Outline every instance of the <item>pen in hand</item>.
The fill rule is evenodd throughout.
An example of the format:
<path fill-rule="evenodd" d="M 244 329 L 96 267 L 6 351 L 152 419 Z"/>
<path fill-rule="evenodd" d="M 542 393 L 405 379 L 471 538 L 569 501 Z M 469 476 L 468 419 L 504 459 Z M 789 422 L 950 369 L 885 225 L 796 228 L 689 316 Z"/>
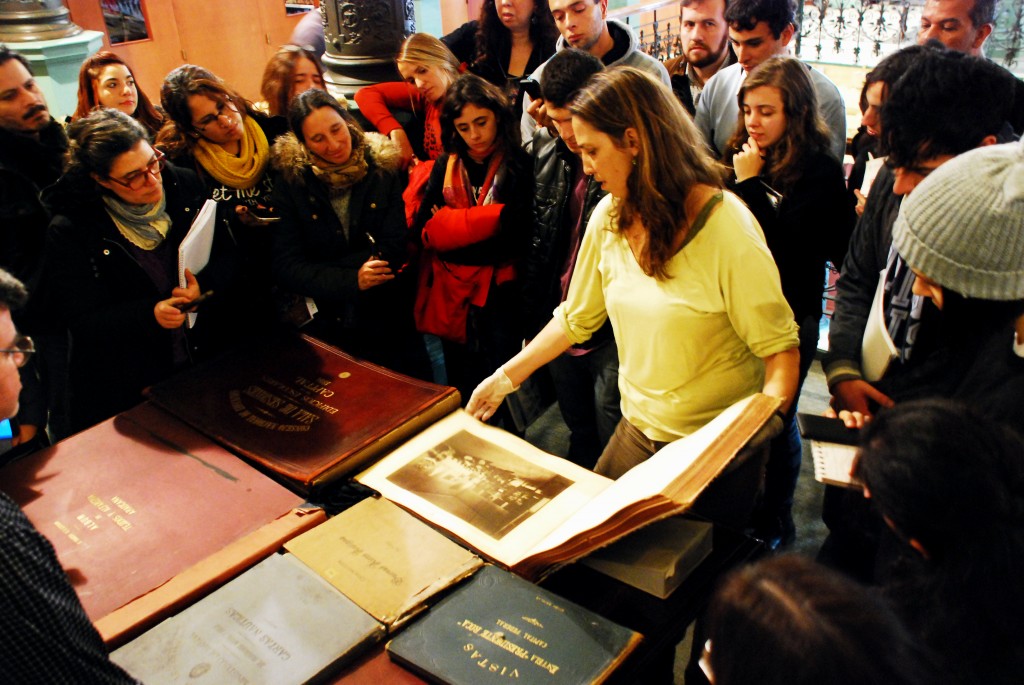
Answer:
<path fill-rule="evenodd" d="M 194 311 L 203 303 L 212 297 L 215 292 L 212 290 L 208 290 L 189 302 L 182 302 L 174 304 L 173 306 L 183 313 L 189 313 Z"/>

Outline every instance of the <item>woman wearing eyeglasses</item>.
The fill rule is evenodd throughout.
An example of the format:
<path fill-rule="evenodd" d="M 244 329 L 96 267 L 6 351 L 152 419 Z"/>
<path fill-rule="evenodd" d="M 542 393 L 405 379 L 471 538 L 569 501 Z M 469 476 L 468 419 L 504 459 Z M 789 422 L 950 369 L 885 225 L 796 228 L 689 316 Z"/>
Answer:
<path fill-rule="evenodd" d="M 210 198 L 235 207 L 238 214 L 246 214 L 261 207 L 267 207 L 271 184 L 267 173 L 271 145 L 276 138 L 287 131 L 286 121 L 264 115 L 254 110 L 251 104 L 210 71 L 196 65 L 182 65 L 168 74 L 161 88 L 161 102 L 168 119 L 157 137 L 156 145 L 180 166 L 194 165 L 197 172 L 210 188 Z"/>
<path fill-rule="evenodd" d="M 142 389 L 190 363 L 203 336 L 205 324 L 217 318 L 215 309 L 205 307 L 186 336 L 185 315 L 179 308 L 200 296 L 200 282 L 208 289 L 221 287 L 212 278 L 221 249 L 215 237 L 214 253 L 207 268 L 198 277 L 188 274 L 188 287 L 178 287 L 177 248 L 205 199 L 203 186 L 192 172 L 166 164 L 162 154 L 151 146 L 145 129 L 128 115 L 113 109 L 98 109 L 68 126 L 70 143 L 64 176 L 42 196 L 53 216 L 49 230 L 46 282 L 51 302 L 70 330 L 72 341 L 69 380 L 71 422 L 73 430 L 81 430 L 140 402 Z"/>
<path fill-rule="evenodd" d="M 271 283 L 271 222 L 275 221 L 271 207 L 270 147 L 276 138 L 287 131 L 287 124 L 282 117 L 271 117 L 255 111 L 250 103 L 210 71 L 196 65 L 182 65 L 168 74 L 161 88 L 161 102 L 167 117 L 155 143 L 178 166 L 194 169 L 206 186 L 206 196 L 218 202 L 225 222 L 220 224 L 236 246 L 240 280 L 249 296 L 238 301 L 245 308 L 234 313 L 236 323 L 254 333 L 263 330 L 273 321 L 274 311 Z"/>

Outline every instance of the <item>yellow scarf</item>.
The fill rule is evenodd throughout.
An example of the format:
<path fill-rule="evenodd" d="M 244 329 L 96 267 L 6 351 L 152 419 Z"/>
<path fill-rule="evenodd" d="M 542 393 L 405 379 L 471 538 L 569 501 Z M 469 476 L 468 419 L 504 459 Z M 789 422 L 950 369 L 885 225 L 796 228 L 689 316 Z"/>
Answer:
<path fill-rule="evenodd" d="M 266 136 L 253 118 L 246 115 L 243 120 L 244 126 L 244 135 L 240 142 L 240 153 L 237 157 L 227 152 L 219 145 L 202 138 L 197 141 L 194 151 L 194 156 L 204 169 L 218 181 L 233 189 L 250 189 L 260 181 L 269 161 L 269 145 Z"/>

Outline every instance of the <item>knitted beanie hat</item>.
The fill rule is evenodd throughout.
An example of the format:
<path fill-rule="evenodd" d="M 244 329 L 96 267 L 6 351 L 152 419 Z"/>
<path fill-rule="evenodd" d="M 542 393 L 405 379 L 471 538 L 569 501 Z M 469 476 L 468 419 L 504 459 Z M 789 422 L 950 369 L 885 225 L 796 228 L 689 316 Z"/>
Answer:
<path fill-rule="evenodd" d="M 902 203 L 893 231 L 893 242 L 897 250 L 910 266 L 945 288 L 967 297 L 1002 301 L 1024 299 L 1024 141 L 978 148 L 960 155 L 942 165 L 921 182 Z"/>

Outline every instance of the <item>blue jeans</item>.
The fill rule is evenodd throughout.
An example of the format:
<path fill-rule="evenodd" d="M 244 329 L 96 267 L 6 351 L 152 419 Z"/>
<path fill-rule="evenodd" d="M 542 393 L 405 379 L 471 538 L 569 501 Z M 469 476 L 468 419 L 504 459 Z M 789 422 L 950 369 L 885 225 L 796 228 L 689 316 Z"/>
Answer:
<path fill-rule="evenodd" d="M 791 518 L 794 495 L 801 467 L 802 457 L 802 444 L 795 418 L 798 397 L 817 350 L 819 317 L 807 317 L 800 322 L 800 357 L 798 383 L 795 398 L 785 419 L 785 424 L 781 433 L 771 441 L 769 456 L 765 471 L 764 493 L 758 516 L 762 520 L 779 519 L 785 521 Z"/>

